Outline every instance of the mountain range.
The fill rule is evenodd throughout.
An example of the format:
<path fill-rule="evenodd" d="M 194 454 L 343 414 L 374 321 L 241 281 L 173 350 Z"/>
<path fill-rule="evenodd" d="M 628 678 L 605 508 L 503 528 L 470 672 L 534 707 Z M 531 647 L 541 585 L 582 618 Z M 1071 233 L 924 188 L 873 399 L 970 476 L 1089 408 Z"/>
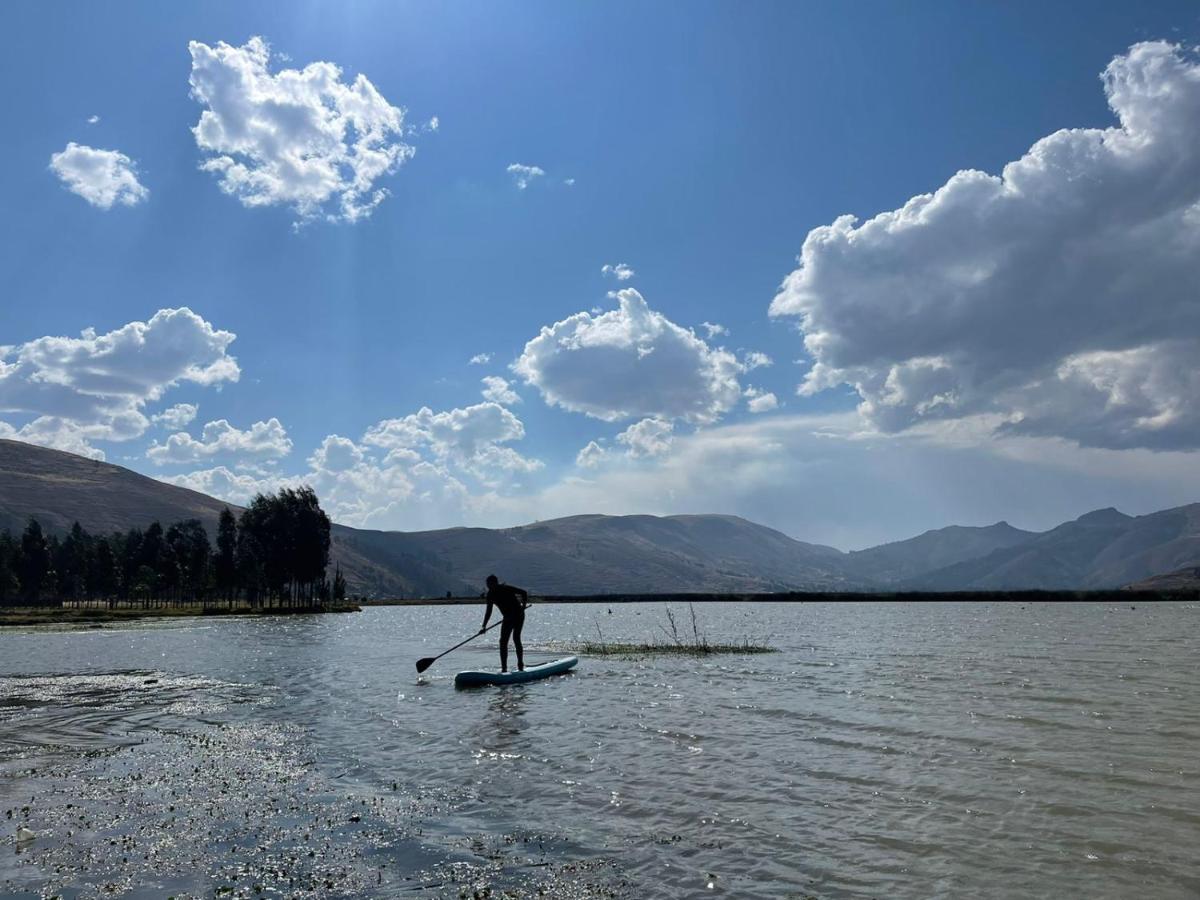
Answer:
<path fill-rule="evenodd" d="M 373 531 L 334 525 L 332 557 L 342 568 L 353 591 L 378 596 L 474 595 L 491 572 L 539 594 L 913 590 L 928 591 L 1113 588 L 1200 564 L 1200 502 L 1134 518 L 1113 509 L 1097 510 L 1044 532 L 1025 531 L 1003 522 L 984 527 L 948 526 L 905 540 L 847 553 L 828 546 L 797 541 L 779 531 L 731 515 L 629 516 L 580 515 L 505 529 L 454 528 L 420 532 Z M 50 531 L 64 532 L 75 520 L 92 533 L 102 533 L 197 517 L 213 534 L 219 513 L 228 503 L 103 462 L 16 441 L 0 440 L 0 529 L 18 531 L 34 516 Z"/>

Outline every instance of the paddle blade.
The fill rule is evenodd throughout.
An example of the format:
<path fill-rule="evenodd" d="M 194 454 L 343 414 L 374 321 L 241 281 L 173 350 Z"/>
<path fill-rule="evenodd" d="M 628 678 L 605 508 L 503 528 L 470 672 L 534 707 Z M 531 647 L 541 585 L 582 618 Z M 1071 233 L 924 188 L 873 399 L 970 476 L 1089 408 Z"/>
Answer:
<path fill-rule="evenodd" d="M 421 658 L 416 663 L 416 670 L 418 674 L 422 673 L 430 667 L 434 663 L 436 658 Z"/>

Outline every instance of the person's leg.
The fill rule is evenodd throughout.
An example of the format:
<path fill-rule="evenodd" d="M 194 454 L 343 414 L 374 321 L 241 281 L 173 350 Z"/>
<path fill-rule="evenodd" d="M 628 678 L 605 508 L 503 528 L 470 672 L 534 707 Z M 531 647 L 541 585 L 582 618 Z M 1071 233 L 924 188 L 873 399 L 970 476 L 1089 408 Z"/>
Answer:
<path fill-rule="evenodd" d="M 525 616 L 521 615 L 514 624 L 513 631 L 513 641 L 517 656 L 518 670 L 524 671 L 523 654 L 523 648 L 521 640 L 521 633 Z"/>
<path fill-rule="evenodd" d="M 500 650 L 501 672 L 507 672 L 508 641 L 512 630 L 512 626 L 509 620 L 505 619 L 501 625 L 500 642 Z"/>

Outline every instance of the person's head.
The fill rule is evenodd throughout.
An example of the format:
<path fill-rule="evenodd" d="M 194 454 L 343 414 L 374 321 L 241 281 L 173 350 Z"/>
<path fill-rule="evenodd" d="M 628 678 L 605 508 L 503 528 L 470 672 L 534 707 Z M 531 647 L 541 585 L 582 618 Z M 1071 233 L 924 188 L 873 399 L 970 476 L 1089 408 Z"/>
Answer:
<path fill-rule="evenodd" d="M 498 577 L 493 574 L 486 577 L 486 583 L 488 588 L 492 588 L 496 587 L 499 583 Z"/>

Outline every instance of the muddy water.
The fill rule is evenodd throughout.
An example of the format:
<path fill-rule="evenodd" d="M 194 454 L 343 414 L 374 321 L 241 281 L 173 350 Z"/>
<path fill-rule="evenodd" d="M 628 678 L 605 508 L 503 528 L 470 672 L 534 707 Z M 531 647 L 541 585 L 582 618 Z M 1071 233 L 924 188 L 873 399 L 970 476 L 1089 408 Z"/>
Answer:
<path fill-rule="evenodd" d="M 413 661 L 448 647 L 477 627 L 481 608 L 376 608 L 357 615 L 146 623 L 93 630 L 5 630 L 0 639 L 0 896 L 462 896 L 640 897 L 1196 897 L 1200 887 L 1200 607 L 1135 605 L 697 605 L 698 624 L 711 640 L 766 639 L 780 650 L 770 655 L 632 659 L 584 657 L 575 674 L 524 686 L 456 692 L 453 671 L 491 665 L 494 649 L 467 645 L 417 679 Z M 531 608 L 525 633 L 531 661 L 560 656 L 561 642 L 590 638 L 647 640 L 667 624 L 661 605 Z"/>

